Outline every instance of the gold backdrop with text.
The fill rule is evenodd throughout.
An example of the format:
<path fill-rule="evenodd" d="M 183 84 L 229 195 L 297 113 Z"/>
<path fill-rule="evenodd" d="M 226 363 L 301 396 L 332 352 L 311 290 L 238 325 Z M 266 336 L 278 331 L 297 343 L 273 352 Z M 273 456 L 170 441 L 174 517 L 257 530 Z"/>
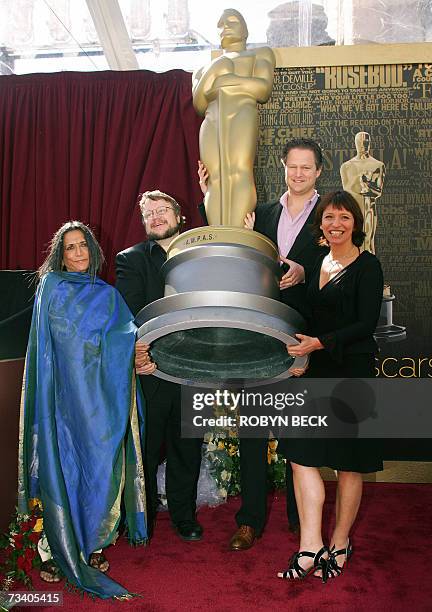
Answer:
<path fill-rule="evenodd" d="M 357 154 L 354 141 L 356 132 L 365 131 L 370 134 L 370 154 L 386 165 L 386 175 L 382 196 L 375 202 L 378 222 L 375 242 L 376 252 L 382 263 L 386 282 L 396 296 L 394 304 L 394 323 L 407 327 L 407 339 L 392 346 L 386 345 L 382 352 L 411 358 L 417 367 L 419 358 L 426 358 L 412 375 L 432 377 L 432 64 L 399 64 L 277 68 L 272 96 L 260 109 L 258 145 L 255 170 L 259 203 L 277 200 L 285 189 L 283 168 L 280 159 L 284 143 L 292 137 L 309 137 L 319 141 L 324 153 L 324 168 L 317 187 L 321 194 L 341 187 L 340 165 Z M 396 370 L 409 364 L 399 359 Z"/>

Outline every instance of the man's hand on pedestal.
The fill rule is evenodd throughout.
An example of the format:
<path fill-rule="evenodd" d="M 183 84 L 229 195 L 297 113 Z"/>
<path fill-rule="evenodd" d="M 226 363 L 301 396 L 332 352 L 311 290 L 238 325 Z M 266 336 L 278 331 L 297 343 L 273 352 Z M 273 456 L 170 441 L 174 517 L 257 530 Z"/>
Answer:
<path fill-rule="evenodd" d="M 153 374 L 157 367 L 155 363 L 151 361 L 149 353 L 150 346 L 140 342 L 135 343 L 135 365 L 136 373 L 140 375 L 148 375 Z"/>
<path fill-rule="evenodd" d="M 280 260 L 288 265 L 289 267 L 288 271 L 282 276 L 280 283 L 280 289 L 283 290 L 301 283 L 305 280 L 305 274 L 304 269 L 301 265 L 294 261 L 285 258 L 280 255 Z"/>

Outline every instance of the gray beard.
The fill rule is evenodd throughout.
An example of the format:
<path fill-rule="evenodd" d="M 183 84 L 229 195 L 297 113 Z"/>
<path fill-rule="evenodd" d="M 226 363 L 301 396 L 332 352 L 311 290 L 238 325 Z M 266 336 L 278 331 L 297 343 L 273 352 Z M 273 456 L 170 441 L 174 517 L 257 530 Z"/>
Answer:
<path fill-rule="evenodd" d="M 158 241 L 173 237 L 174 236 L 178 233 L 179 233 L 180 228 L 180 224 L 177 224 L 176 226 L 168 228 L 162 235 L 158 235 L 151 231 L 147 233 L 147 238 L 150 240 Z"/>

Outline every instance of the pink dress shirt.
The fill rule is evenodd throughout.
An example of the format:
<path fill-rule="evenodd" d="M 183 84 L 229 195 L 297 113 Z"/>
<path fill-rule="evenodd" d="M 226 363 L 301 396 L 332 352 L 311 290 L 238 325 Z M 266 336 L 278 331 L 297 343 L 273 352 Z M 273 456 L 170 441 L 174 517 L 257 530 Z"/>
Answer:
<path fill-rule="evenodd" d="M 288 191 L 283 194 L 280 199 L 282 210 L 278 225 L 277 234 L 277 238 L 279 254 L 285 257 L 287 257 L 297 237 L 305 223 L 311 211 L 317 202 L 319 195 L 316 189 L 311 199 L 306 202 L 302 211 L 293 219 L 288 211 L 287 205 L 288 203 Z"/>

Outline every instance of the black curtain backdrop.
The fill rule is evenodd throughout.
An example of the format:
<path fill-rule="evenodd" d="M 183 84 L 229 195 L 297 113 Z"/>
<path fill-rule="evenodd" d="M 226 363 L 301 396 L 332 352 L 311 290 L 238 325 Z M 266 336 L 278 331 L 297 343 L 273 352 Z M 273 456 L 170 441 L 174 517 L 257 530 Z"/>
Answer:
<path fill-rule="evenodd" d="M 117 252 L 144 239 L 144 232 L 137 204 L 139 194 L 148 189 L 159 189 L 172 195 L 180 203 L 187 218 L 186 229 L 202 225 L 197 209 L 201 196 L 197 175 L 197 161 L 199 157 L 198 133 L 201 121 L 192 106 L 191 74 L 178 69 L 161 74 L 146 71 L 38 74 L 21 76 L 1 76 L 0 81 L 0 186 L 1 207 L 0 228 L 1 243 L 0 269 L 36 269 L 42 262 L 50 239 L 58 227 L 67 220 L 76 219 L 89 224 L 97 235 L 107 260 L 103 276 L 112 283 L 114 277 L 114 257 Z"/>

